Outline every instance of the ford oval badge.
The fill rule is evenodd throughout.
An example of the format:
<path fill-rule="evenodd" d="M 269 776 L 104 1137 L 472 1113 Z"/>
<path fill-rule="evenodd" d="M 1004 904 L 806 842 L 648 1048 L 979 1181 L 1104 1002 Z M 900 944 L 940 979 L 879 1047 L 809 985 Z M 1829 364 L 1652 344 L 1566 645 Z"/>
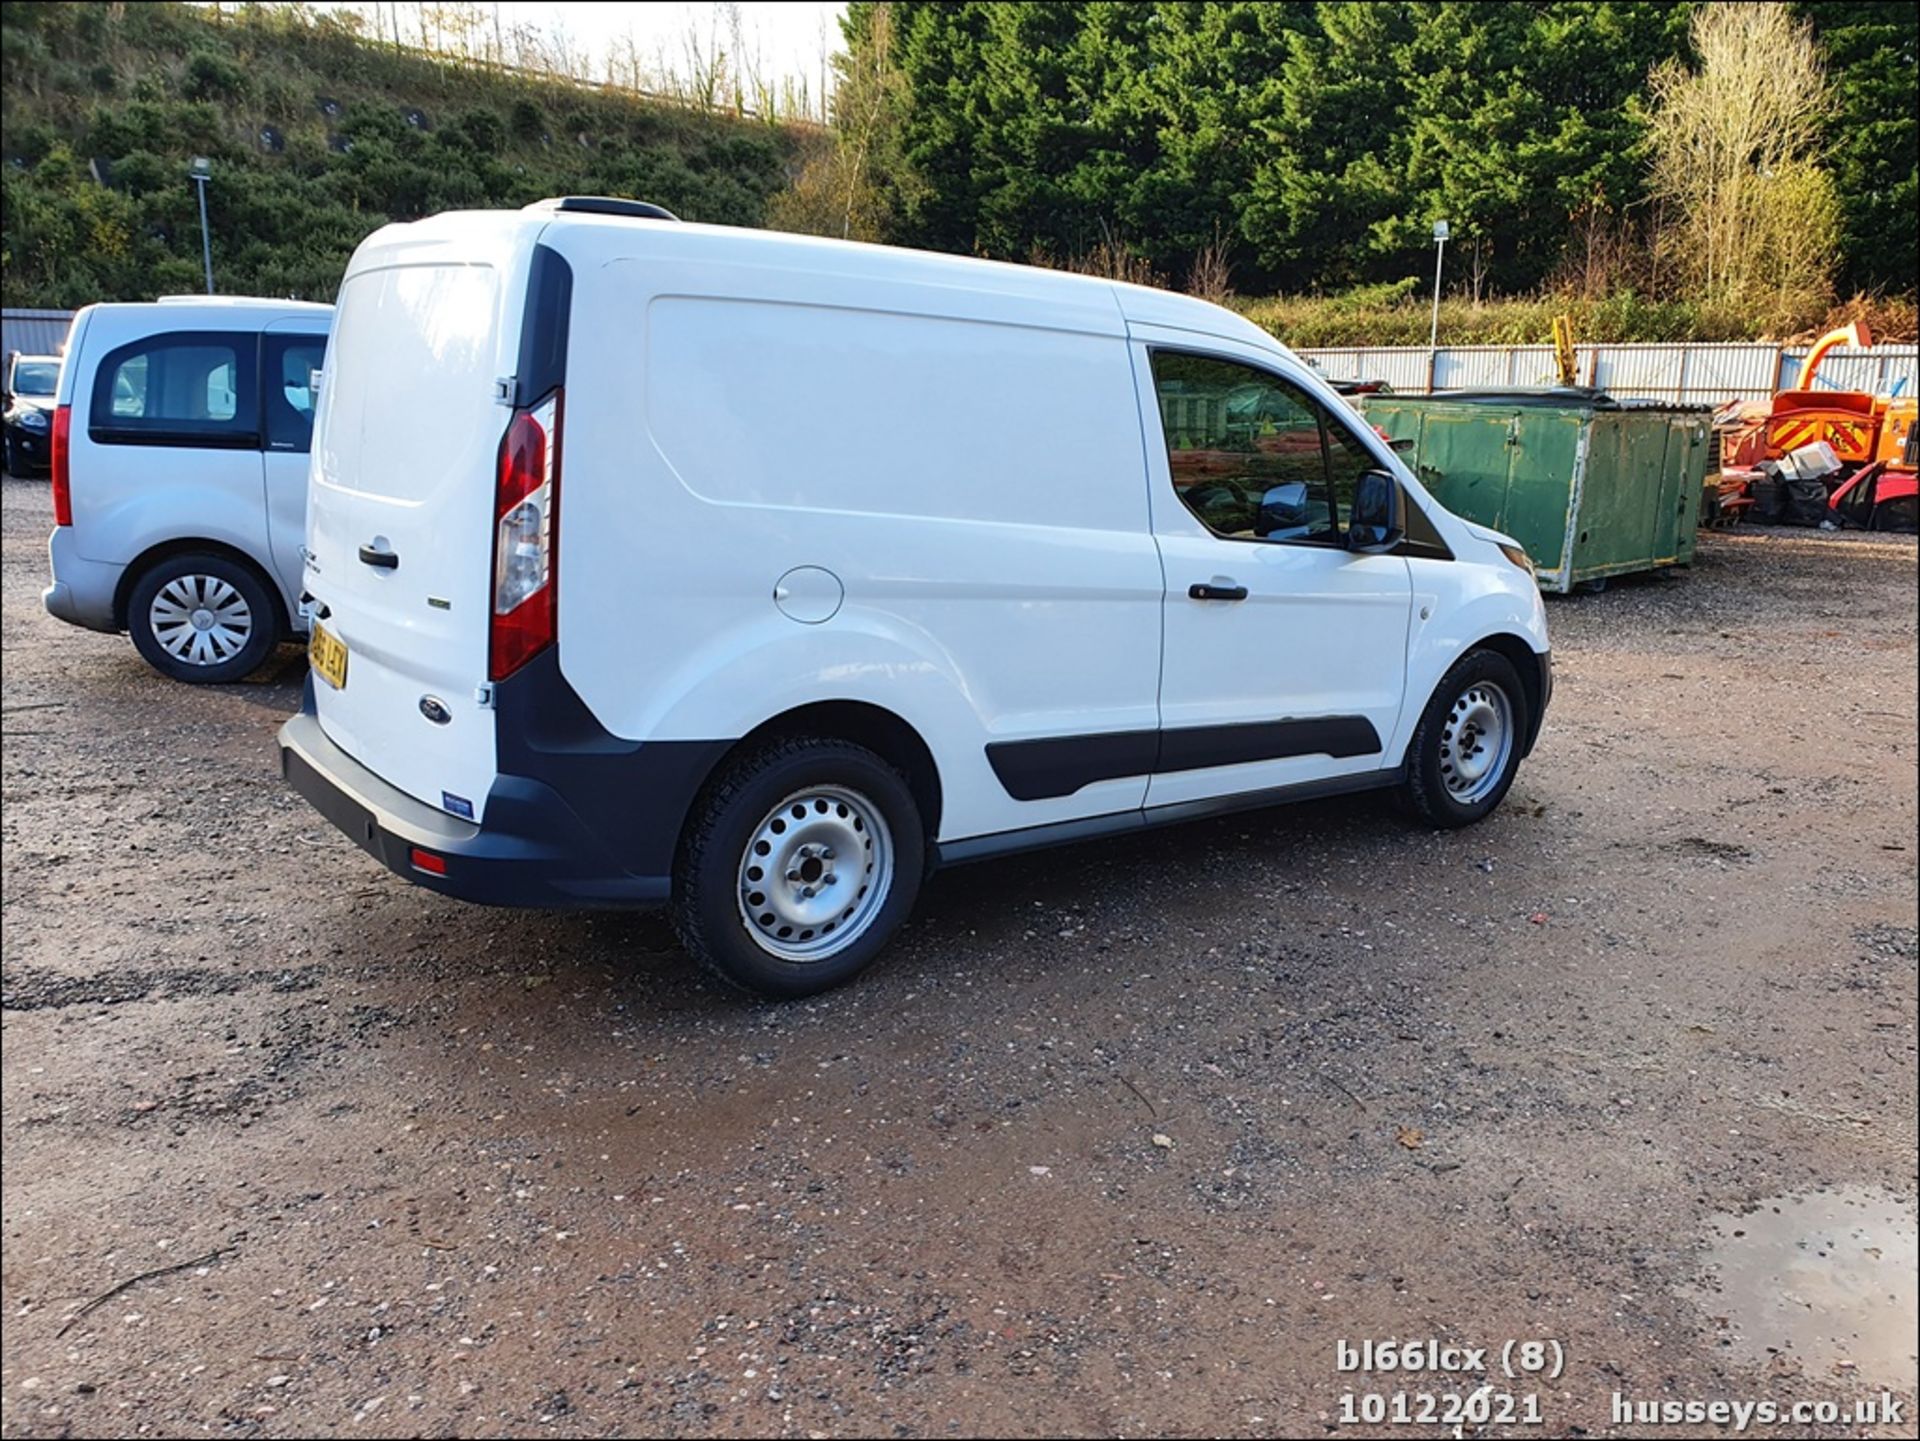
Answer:
<path fill-rule="evenodd" d="M 437 725 L 446 725 L 453 716 L 445 703 L 436 696 L 426 695 L 419 700 L 419 710 L 428 720 Z"/>

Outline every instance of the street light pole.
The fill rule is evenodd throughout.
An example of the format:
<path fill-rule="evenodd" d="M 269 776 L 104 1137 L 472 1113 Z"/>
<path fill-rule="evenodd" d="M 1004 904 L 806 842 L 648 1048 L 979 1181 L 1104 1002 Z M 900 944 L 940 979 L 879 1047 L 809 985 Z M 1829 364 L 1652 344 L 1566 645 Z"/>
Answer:
<path fill-rule="evenodd" d="M 203 262 L 207 295 L 214 295 L 214 287 L 207 208 L 206 186 L 210 178 L 210 161 L 205 157 L 194 157 L 190 167 L 190 176 L 196 186 L 203 243 Z"/>
<path fill-rule="evenodd" d="M 1432 307 L 1432 321 L 1430 331 L 1430 350 L 1437 350 L 1437 332 L 1444 247 L 1450 233 L 1448 221 L 1443 219 L 1435 222 L 1432 233 L 1436 246 L 1436 265 Z"/>

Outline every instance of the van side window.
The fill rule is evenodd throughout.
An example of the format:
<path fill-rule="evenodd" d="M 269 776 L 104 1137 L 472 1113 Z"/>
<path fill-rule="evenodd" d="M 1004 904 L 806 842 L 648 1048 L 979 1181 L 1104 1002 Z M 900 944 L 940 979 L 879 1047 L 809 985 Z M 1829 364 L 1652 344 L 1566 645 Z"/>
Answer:
<path fill-rule="evenodd" d="M 1178 497 L 1215 535 L 1233 539 L 1338 544 L 1343 534 L 1341 517 L 1349 512 L 1358 476 L 1379 464 L 1364 445 L 1308 393 L 1272 372 L 1225 359 L 1176 351 L 1154 350 L 1152 364 L 1173 485 Z"/>
<path fill-rule="evenodd" d="M 324 359 L 325 339 L 316 335 L 267 335 L 264 364 L 266 380 L 262 393 L 266 422 L 266 449 L 302 453 L 310 451 L 316 393 L 315 381 Z"/>
<path fill-rule="evenodd" d="M 245 447 L 259 444 L 254 382 L 256 337 L 214 332 L 180 332 L 145 338 L 107 353 L 94 374 L 89 436 L 98 443 Z"/>

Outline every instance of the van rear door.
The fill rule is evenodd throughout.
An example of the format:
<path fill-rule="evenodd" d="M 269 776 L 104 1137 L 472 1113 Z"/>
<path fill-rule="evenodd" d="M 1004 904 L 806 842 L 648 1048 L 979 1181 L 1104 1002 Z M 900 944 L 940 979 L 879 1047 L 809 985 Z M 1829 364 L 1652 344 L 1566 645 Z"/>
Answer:
<path fill-rule="evenodd" d="M 328 736 L 369 770 L 414 797 L 465 819 L 480 820 L 496 764 L 493 714 L 486 704 L 493 499 L 499 446 L 512 412 L 499 398 L 501 380 L 511 375 L 520 322 L 515 293 L 524 288 L 524 221 L 463 214 L 379 232 L 360 247 L 343 282 L 317 410 L 308 512 L 306 587 L 318 603 L 317 626 L 346 647 L 343 684 L 334 685 L 317 665 L 314 683 L 319 723 Z"/>

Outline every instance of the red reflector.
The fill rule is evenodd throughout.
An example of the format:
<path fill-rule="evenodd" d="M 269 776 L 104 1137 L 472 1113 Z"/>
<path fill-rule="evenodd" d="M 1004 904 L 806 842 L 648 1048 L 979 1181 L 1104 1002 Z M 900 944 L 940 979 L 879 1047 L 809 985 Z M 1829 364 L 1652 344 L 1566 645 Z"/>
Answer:
<path fill-rule="evenodd" d="M 71 408 L 69 404 L 56 407 L 52 420 L 50 446 L 51 488 L 55 526 L 71 526 L 72 512 L 70 486 L 70 440 Z"/>
<path fill-rule="evenodd" d="M 445 876 L 447 872 L 446 858 L 414 846 L 410 851 L 410 861 L 414 868 L 437 876 Z"/>

